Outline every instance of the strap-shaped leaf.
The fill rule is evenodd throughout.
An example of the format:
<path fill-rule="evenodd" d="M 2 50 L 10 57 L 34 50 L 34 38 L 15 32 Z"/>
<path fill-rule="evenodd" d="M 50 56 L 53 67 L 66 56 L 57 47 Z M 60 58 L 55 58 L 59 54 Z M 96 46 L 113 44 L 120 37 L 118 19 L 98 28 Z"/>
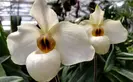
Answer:
<path fill-rule="evenodd" d="M 3 56 L 1 57 L 0 58 L 0 64 L 4 62 L 11 57 L 9 56 Z"/>
<path fill-rule="evenodd" d="M 124 52 L 117 54 L 117 58 L 116 56 L 117 59 L 126 60 L 133 60 L 133 54 L 131 53 L 127 53 Z"/>
<path fill-rule="evenodd" d="M 4 77 L 0 77 L 0 82 L 23 82 L 23 78 L 22 77 L 14 76 L 2 76 Z"/>
<path fill-rule="evenodd" d="M 117 82 L 119 81 L 120 82 L 131 82 L 131 81 L 122 75 L 112 70 L 112 72 L 111 70 L 108 74 L 112 75 L 112 76 L 118 80 Z"/>
<path fill-rule="evenodd" d="M 106 73 L 106 77 L 112 82 L 118 82 L 118 81 L 112 74 L 108 73 L 107 75 Z"/>
<path fill-rule="evenodd" d="M 5 72 L 1 64 L 0 65 L 0 78 L 2 76 L 6 76 Z"/>
<path fill-rule="evenodd" d="M 61 82 L 93 82 L 94 77 L 93 73 L 94 75 L 94 71 L 93 62 L 92 63 L 88 62 L 83 62 L 85 63 L 76 64 L 78 65 L 71 66 L 67 67 L 69 66 L 63 68 L 62 77 L 61 78 Z"/>
<path fill-rule="evenodd" d="M 104 72 L 109 72 L 112 68 L 114 64 L 114 52 L 113 54 L 114 50 L 114 45 L 112 45 L 112 49 L 105 63 L 104 70 Z"/>
<path fill-rule="evenodd" d="M 0 56 L 9 55 L 9 52 L 7 46 L 6 39 L 6 35 L 2 27 L 2 25 L 0 21 Z"/>
<path fill-rule="evenodd" d="M 133 72 L 129 70 L 122 68 L 117 67 L 113 67 L 112 70 L 116 72 L 129 79 L 132 81 L 133 81 Z"/>

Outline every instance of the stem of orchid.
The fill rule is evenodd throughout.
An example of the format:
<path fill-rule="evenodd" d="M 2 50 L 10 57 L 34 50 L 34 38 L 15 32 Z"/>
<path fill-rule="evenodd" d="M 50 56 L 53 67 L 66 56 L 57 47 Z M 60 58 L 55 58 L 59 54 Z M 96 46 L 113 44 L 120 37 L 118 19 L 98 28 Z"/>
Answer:
<path fill-rule="evenodd" d="M 97 78 L 97 54 L 95 54 L 94 63 L 94 82 L 96 82 Z"/>
<path fill-rule="evenodd" d="M 104 62 L 106 62 L 104 58 L 100 55 L 99 54 L 99 58 Z"/>
<path fill-rule="evenodd" d="M 58 79 L 56 75 L 55 80 L 57 82 L 58 82 Z"/>
<path fill-rule="evenodd" d="M 57 82 L 60 82 L 59 75 L 57 73 Z"/>
<path fill-rule="evenodd" d="M 77 8 L 75 14 L 76 14 L 76 18 L 78 18 L 79 14 L 77 13 L 79 13 L 80 5 L 80 1 L 79 0 L 75 1 L 77 2 Z"/>
<path fill-rule="evenodd" d="M 48 81 L 38 81 L 41 82 L 50 82 Z"/>

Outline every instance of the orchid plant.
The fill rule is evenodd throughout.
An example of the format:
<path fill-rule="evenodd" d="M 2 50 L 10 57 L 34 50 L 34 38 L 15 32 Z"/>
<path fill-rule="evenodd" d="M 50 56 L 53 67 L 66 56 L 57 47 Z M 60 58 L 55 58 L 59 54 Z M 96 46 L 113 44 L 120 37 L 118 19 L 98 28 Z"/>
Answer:
<path fill-rule="evenodd" d="M 56 76 L 58 72 L 60 69 L 60 65 L 61 63 L 65 65 L 71 65 L 79 63 L 85 61 L 90 61 L 93 59 L 95 52 L 94 48 L 93 47 L 88 41 L 88 37 L 86 33 L 84 28 L 80 27 L 80 26 L 66 21 L 62 22 L 58 22 L 58 19 L 56 14 L 47 4 L 45 0 L 35 0 L 30 12 L 31 16 L 33 16 L 36 20 L 37 21 L 40 28 L 40 30 L 36 25 L 32 24 L 26 24 L 18 26 L 18 31 L 11 33 L 7 38 L 7 43 L 11 56 L 12 61 L 17 64 L 22 65 L 26 65 L 28 72 L 36 81 L 43 82 L 49 81 Z"/>
<path fill-rule="evenodd" d="M 101 54 L 106 54 L 108 51 L 110 47 L 110 44 L 115 44 L 123 42 L 127 40 L 128 33 L 126 29 L 123 26 L 120 21 L 121 20 L 112 20 L 110 19 L 104 20 L 104 11 L 102 11 L 100 7 L 97 5 L 94 12 L 91 15 L 90 13 L 90 17 L 89 20 L 85 20 L 80 23 L 82 25 L 83 25 L 86 30 L 87 34 L 88 34 L 89 42 L 94 46 L 96 53 L 100 54 L 103 55 Z"/>
<path fill-rule="evenodd" d="M 58 0 L 57 3 L 51 3 L 58 8 L 57 9 L 52 7 L 48 5 L 50 0 L 34 0 L 33 4 L 30 11 L 30 15 L 36 20 L 37 24 L 21 24 L 16 32 L 12 32 L 7 37 L 2 28 L 2 26 L 0 23 L 0 82 L 5 82 L 3 81 L 9 82 L 13 80 L 15 82 L 20 82 L 24 79 L 24 82 L 53 82 L 53 80 L 57 80 L 55 82 L 133 82 L 133 54 L 129 52 L 129 48 L 133 49 L 132 45 L 133 43 L 133 33 L 128 32 L 126 28 L 124 28 L 128 25 L 124 25 L 122 18 L 115 18 L 118 20 L 113 20 L 112 16 L 106 17 L 107 11 L 103 11 L 100 7 L 93 2 L 91 2 L 91 9 L 95 11 L 89 14 L 89 18 L 87 20 L 86 18 L 78 24 L 76 22 L 62 21 L 58 20 L 61 18 L 58 16 L 62 16 L 61 20 L 65 19 L 65 10 L 63 10 L 63 6 L 71 8 L 75 3 L 77 6 L 76 15 L 79 16 L 78 14 L 80 9 L 80 2 L 83 0 L 74 0 L 74 4 L 70 6 L 67 4 L 72 4 L 72 0 L 66 0 L 62 2 L 62 0 Z M 2 74 L 7 77 L 3 80 Z M 12 75 L 20 76 L 18 77 L 12 77 Z M 58 12 L 63 13 L 57 16 Z M 95 9 L 92 8 L 96 5 Z M 10 59 L 11 56 L 11 61 Z"/>

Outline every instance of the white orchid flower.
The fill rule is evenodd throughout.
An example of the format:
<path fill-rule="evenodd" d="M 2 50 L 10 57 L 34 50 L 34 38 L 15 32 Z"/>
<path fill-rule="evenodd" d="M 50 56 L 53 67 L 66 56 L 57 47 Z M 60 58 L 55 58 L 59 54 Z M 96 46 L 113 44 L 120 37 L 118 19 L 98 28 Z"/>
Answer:
<path fill-rule="evenodd" d="M 69 22 L 63 22 L 59 23 L 58 20 L 56 13 L 48 6 L 45 0 L 35 0 L 30 12 L 31 14 L 36 20 L 37 21 L 40 28 L 39 30 L 36 25 L 32 24 L 28 24 L 22 25 L 18 27 L 18 31 L 15 32 L 10 34 L 7 38 L 7 42 L 8 46 L 11 56 L 12 61 L 17 64 L 22 65 L 26 65 L 27 69 L 29 73 L 36 81 L 43 82 L 51 80 L 52 78 L 56 76 L 60 68 L 60 65 L 61 63 L 65 65 L 71 65 L 79 63 L 85 61 L 89 61 L 93 59 L 95 51 L 92 45 L 88 44 L 88 37 L 86 32 L 85 29 L 80 27 L 79 25 L 73 24 Z"/>
<path fill-rule="evenodd" d="M 104 20 L 104 11 L 102 11 L 98 5 L 97 5 L 94 12 L 91 15 L 90 13 L 90 18 L 89 20 L 85 20 L 80 23 L 82 25 L 86 28 L 88 34 L 89 40 L 90 43 L 94 46 L 96 53 L 101 54 L 101 55 L 107 53 L 109 49 L 110 45 L 111 44 L 115 44 L 123 42 L 127 39 L 128 33 L 127 31 L 123 26 L 120 21 L 121 20 L 116 20 L 118 21 L 107 19 L 109 20 Z"/>

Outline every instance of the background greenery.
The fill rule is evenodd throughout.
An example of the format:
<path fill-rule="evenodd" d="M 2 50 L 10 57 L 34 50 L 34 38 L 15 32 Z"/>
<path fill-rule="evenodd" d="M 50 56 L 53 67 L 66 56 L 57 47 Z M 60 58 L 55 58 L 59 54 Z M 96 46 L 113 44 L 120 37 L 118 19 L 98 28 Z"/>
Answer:
<path fill-rule="evenodd" d="M 95 58 L 93 61 L 80 63 L 72 66 L 63 66 L 63 64 L 59 73 L 51 82 L 56 82 L 58 79 L 58 82 L 133 82 L 133 0 L 125 0 L 113 1 L 101 0 L 103 1 L 99 1 L 99 4 L 105 12 L 105 16 L 104 14 L 105 19 L 109 19 L 120 20 L 129 33 L 127 41 L 119 44 L 111 45 L 109 52 L 103 56 L 96 54 Z M 10 54 L 7 47 L 6 38 L 9 33 L 4 31 L 2 27 L 2 25 L 0 22 L 0 82 L 35 82 L 28 74 L 25 66 L 20 66 L 13 63 L 10 58 Z M 55 10 L 59 17 L 60 21 L 65 20 L 66 14 L 66 13 L 71 11 L 71 7 L 76 5 L 78 4 L 78 0 L 68 0 L 63 3 L 61 3 L 58 1 L 50 4 L 54 10 Z M 21 25 L 21 17 L 19 16 L 11 16 L 11 32 L 13 32 L 17 30 L 17 25 Z M 84 16 L 82 17 L 78 15 L 78 11 L 79 7 L 77 6 L 77 10 L 75 12 L 75 18 L 76 20 L 70 22 L 72 22 L 79 23 L 81 20 L 88 19 L 89 15 Z M 92 13 L 93 12 L 96 5 L 96 1 L 92 1 L 89 5 L 86 5 L 88 11 Z M 124 3 L 120 6 L 119 6 L 115 3 L 122 3 L 120 2 Z M 65 10 L 65 12 L 62 11 Z"/>

